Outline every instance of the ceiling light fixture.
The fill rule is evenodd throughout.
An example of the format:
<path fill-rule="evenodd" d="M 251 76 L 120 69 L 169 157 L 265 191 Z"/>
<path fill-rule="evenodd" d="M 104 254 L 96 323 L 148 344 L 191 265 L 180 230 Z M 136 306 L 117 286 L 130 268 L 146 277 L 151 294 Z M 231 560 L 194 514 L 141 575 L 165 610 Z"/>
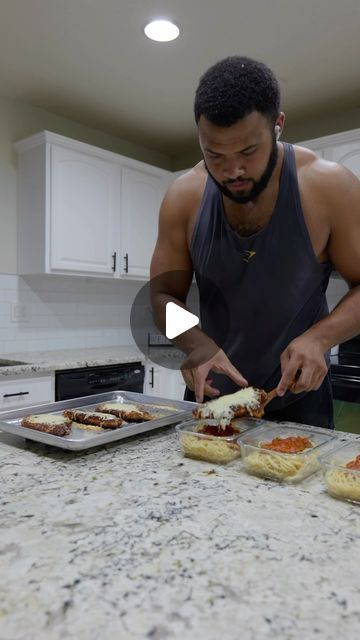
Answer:
<path fill-rule="evenodd" d="M 145 35 L 150 39 L 160 42 L 166 42 L 174 40 L 179 36 L 180 30 L 178 26 L 174 23 L 168 20 L 162 19 L 158 20 L 154 20 L 147 24 L 144 28 Z"/>

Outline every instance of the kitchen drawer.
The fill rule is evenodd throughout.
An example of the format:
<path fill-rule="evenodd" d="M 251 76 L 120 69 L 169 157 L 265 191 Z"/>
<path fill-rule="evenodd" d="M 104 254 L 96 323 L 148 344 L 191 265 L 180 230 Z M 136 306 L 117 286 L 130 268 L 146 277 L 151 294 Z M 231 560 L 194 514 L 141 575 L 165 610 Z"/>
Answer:
<path fill-rule="evenodd" d="M 5 377 L 0 380 L 0 411 L 6 411 L 23 407 L 30 405 L 45 403 L 54 402 L 54 375 L 35 375 L 26 377 L 20 376 Z"/>

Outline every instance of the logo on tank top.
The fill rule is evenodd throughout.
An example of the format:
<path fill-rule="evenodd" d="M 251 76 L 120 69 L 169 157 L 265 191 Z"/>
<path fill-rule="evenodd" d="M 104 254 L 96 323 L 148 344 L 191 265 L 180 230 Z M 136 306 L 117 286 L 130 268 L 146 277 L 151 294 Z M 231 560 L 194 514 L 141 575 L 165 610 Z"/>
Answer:
<path fill-rule="evenodd" d="M 249 262 L 251 258 L 253 258 L 256 254 L 256 252 L 254 251 L 247 250 L 243 252 L 244 254 L 243 260 L 246 262 Z"/>

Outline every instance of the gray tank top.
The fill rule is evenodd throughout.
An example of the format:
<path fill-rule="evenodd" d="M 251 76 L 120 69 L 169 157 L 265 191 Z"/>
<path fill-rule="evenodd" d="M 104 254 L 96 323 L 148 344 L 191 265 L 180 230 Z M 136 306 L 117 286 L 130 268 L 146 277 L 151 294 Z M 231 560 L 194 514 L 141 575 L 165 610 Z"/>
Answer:
<path fill-rule="evenodd" d="M 246 378 L 250 385 L 269 390 L 277 385 L 281 375 L 280 364 L 280 355 L 289 342 L 329 313 L 325 293 L 332 267 L 329 262 L 319 264 L 314 253 L 301 206 L 297 177 L 294 149 L 290 144 L 284 143 L 284 156 L 278 195 L 273 213 L 267 225 L 258 232 L 248 237 L 241 237 L 231 228 L 225 216 L 221 193 L 209 175 L 206 185 L 191 241 L 190 250 L 195 274 L 199 290 L 201 329 L 222 348 L 232 362 Z M 211 376 L 222 394 L 234 392 L 238 387 L 226 376 L 211 372 Z M 299 397 L 288 393 L 284 398 L 278 398 L 271 404 L 274 411 Z M 228 330 L 224 332 L 224 316 L 228 312 Z M 223 296 L 216 295 L 216 286 Z M 223 308 L 225 299 L 227 311 Z"/>

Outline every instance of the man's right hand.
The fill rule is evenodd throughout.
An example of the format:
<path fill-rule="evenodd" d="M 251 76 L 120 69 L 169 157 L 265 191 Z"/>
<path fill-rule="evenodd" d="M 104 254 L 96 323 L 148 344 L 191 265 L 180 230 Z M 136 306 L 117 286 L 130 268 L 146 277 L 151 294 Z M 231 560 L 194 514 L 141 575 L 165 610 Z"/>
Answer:
<path fill-rule="evenodd" d="M 195 392 L 196 401 L 202 404 L 204 396 L 215 397 L 219 395 L 220 391 L 212 386 L 212 380 L 208 376 L 210 370 L 226 375 L 241 387 L 246 387 L 248 383 L 238 370 L 234 367 L 224 352 L 220 349 L 208 361 L 204 362 L 205 357 L 204 347 L 202 346 L 191 352 L 184 361 L 181 367 L 183 377 L 188 387 Z"/>

